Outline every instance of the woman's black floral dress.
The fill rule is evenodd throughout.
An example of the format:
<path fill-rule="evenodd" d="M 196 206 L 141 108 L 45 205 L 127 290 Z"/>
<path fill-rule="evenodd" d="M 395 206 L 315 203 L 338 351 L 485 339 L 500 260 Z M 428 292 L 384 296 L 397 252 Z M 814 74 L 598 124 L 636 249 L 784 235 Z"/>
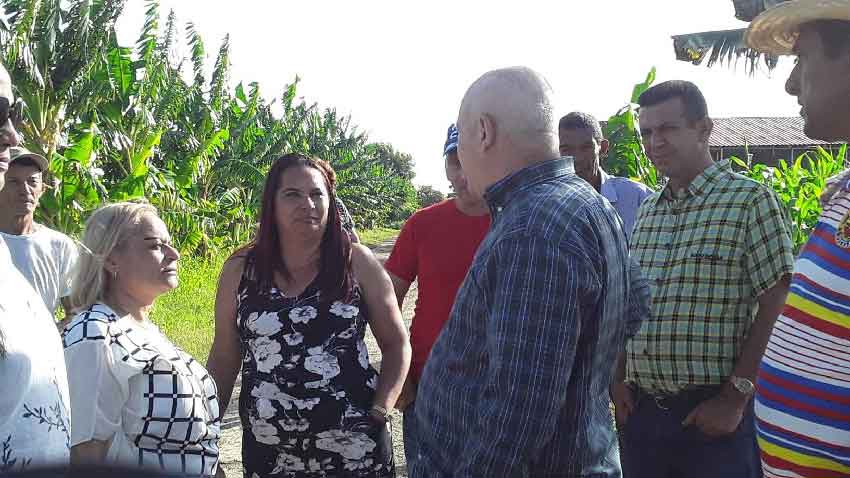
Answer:
<path fill-rule="evenodd" d="M 351 299 L 345 303 L 336 301 L 322 308 L 320 298 L 321 291 L 313 283 L 298 297 L 285 297 L 278 289 L 259 287 L 249 260 L 239 286 L 237 322 L 242 344 L 242 388 L 239 404 L 243 433 L 243 463 L 246 478 L 283 477 L 394 477 L 391 436 L 387 426 L 378 426 L 368 415 L 374 395 L 378 374 L 370 364 L 364 338 L 367 321 L 365 304 L 361 304 L 359 287 L 355 286 Z"/>

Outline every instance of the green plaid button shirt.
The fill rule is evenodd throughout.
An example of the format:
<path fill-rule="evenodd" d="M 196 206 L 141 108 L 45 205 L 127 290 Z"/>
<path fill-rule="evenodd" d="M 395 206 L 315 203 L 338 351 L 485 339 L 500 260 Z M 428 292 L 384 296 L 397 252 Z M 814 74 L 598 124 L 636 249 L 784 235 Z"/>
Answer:
<path fill-rule="evenodd" d="M 631 242 L 631 251 L 649 282 L 652 296 L 652 314 L 627 346 L 627 379 L 648 391 L 675 393 L 692 386 L 722 384 L 731 373 L 758 307 L 757 298 L 793 270 L 793 248 L 785 215 L 773 192 L 768 188 L 731 171 L 727 160 L 710 166 L 684 190 L 674 193 L 668 188 L 645 199 L 639 211 Z"/>

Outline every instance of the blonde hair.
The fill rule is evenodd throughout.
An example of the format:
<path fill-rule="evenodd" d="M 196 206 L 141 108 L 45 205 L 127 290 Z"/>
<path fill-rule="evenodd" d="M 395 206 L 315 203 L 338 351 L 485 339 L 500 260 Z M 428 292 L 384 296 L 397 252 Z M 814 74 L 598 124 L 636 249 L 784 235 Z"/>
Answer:
<path fill-rule="evenodd" d="M 155 207 L 149 204 L 140 202 L 122 202 L 106 205 L 96 210 L 86 222 L 85 229 L 81 243 L 81 254 L 77 264 L 76 276 L 72 284 L 70 299 L 71 310 L 76 313 L 86 309 L 98 301 L 102 301 L 111 281 L 111 276 L 104 266 L 107 257 L 132 234 L 144 215 L 152 214 L 158 217 L 158 213 Z"/>

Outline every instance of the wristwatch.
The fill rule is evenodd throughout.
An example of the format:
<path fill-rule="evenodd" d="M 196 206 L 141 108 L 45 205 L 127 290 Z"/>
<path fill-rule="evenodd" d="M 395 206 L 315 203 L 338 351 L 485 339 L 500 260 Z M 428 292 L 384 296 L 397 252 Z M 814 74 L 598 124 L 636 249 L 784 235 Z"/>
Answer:
<path fill-rule="evenodd" d="M 755 391 L 755 386 L 752 381 L 746 378 L 735 376 L 730 376 L 729 381 L 733 388 L 743 395 L 748 396 L 752 395 Z"/>
<path fill-rule="evenodd" d="M 389 422 L 392 417 L 390 411 L 383 407 L 377 405 L 373 405 L 370 410 L 370 413 L 378 417 L 382 418 L 385 422 Z"/>

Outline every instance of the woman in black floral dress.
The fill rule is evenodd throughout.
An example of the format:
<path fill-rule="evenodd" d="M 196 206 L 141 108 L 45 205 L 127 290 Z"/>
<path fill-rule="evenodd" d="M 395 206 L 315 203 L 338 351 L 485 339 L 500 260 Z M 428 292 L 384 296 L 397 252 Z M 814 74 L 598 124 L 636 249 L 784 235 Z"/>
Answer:
<path fill-rule="evenodd" d="M 334 172 L 326 162 L 302 155 L 287 155 L 277 160 L 266 179 L 258 238 L 240 250 L 224 265 L 216 302 L 216 336 L 207 366 L 217 383 L 222 403 L 228 403 L 237 371 L 242 367 L 242 384 L 239 407 L 243 430 L 243 464 L 246 477 L 394 477 L 392 446 L 387 415 L 400 392 L 409 363 L 410 349 L 390 280 L 369 250 L 351 242 L 334 207 Z M 369 323 L 383 352 L 381 375 L 370 365 L 363 336 Z"/>

